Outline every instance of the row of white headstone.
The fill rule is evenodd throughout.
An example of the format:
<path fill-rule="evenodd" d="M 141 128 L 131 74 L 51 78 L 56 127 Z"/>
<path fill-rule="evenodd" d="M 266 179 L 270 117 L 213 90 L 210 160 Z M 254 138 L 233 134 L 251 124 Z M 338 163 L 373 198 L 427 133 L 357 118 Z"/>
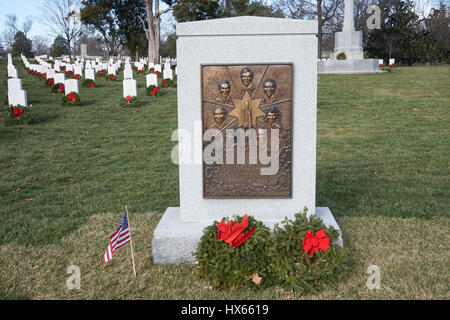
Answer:
<path fill-rule="evenodd" d="M 84 59 L 77 59 L 74 65 L 70 63 L 70 58 L 64 56 L 62 60 L 56 60 L 53 69 L 50 63 L 46 62 L 40 57 L 34 57 L 39 64 L 31 64 L 25 56 L 22 56 L 22 61 L 28 69 L 47 75 L 47 79 L 53 78 L 55 84 L 64 84 L 66 95 L 72 92 L 79 94 L 79 85 L 77 79 L 65 79 L 65 74 L 60 72 L 61 67 L 65 67 L 66 72 L 71 71 L 76 74 L 83 76 L 82 70 L 85 65 L 85 79 L 90 79 L 95 81 L 95 73 L 104 70 L 108 70 L 108 75 L 112 75 L 116 76 L 118 70 L 121 68 L 122 60 L 115 61 L 111 58 L 107 64 L 101 62 L 97 57 L 96 61 L 84 61 Z M 129 60 L 126 60 L 124 72 L 123 91 L 124 98 L 129 96 L 133 97 L 137 97 L 137 82 L 133 78 L 133 71 Z M 152 86 L 158 86 L 158 79 L 156 74 L 148 74 L 146 77 L 146 83 L 147 87 Z M 164 65 L 163 79 L 173 79 L 173 73 L 170 63 L 166 62 Z M 153 68 L 156 72 L 161 70 L 161 65 L 150 64 L 148 69 Z M 141 60 L 138 66 L 144 66 L 145 60 Z M 19 88 L 18 84 L 11 85 Z M 21 90 L 21 82 L 20 87 Z"/>
<path fill-rule="evenodd" d="M 47 79 L 53 79 L 55 84 L 64 84 L 65 92 L 66 95 L 72 92 L 79 93 L 79 87 L 77 79 L 65 79 L 65 73 L 56 72 L 56 69 L 51 68 L 51 64 L 44 61 L 39 57 L 35 58 L 38 64 L 31 64 L 25 56 L 21 56 L 23 62 L 26 67 L 31 70 L 47 75 Z M 66 68 L 70 65 L 66 62 L 55 62 L 55 64 L 61 65 L 65 64 Z"/>
<path fill-rule="evenodd" d="M 17 70 L 13 64 L 12 57 L 9 53 L 7 57 L 8 81 L 8 105 L 16 107 L 20 106 L 28 108 L 27 95 L 26 91 L 22 89 L 22 79 L 18 78 L 18 74 Z"/>

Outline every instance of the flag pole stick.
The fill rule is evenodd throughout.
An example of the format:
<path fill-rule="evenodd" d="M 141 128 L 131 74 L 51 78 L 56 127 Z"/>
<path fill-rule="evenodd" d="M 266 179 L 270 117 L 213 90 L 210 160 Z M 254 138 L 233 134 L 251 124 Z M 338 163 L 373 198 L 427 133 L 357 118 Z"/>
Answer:
<path fill-rule="evenodd" d="M 131 230 L 131 226 L 129 220 L 129 213 L 126 205 L 127 218 L 128 222 L 128 226 L 130 234 L 130 243 L 131 253 L 132 261 L 134 276 L 136 277 L 135 263 L 134 258 L 132 243 Z"/>

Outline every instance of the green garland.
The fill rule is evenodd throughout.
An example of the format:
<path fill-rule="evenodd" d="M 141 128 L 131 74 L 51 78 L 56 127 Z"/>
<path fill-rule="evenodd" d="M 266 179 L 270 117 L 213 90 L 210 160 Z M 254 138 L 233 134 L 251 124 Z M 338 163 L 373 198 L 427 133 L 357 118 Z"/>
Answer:
<path fill-rule="evenodd" d="M 216 227 L 219 222 L 215 221 L 213 225 L 205 228 L 204 233 L 200 241 L 195 255 L 198 261 L 198 267 L 201 277 L 209 281 L 217 288 L 229 287 L 256 286 L 252 279 L 252 275 L 257 273 L 259 277 L 262 277 L 261 286 L 265 286 L 268 278 L 267 269 L 269 262 L 267 255 L 267 247 L 270 246 L 270 229 L 266 227 L 260 222 L 249 216 L 249 225 L 244 231 L 245 234 L 254 227 L 255 231 L 253 235 L 237 248 L 229 246 L 226 242 L 218 239 L 218 228 Z M 243 217 L 237 216 L 232 222 L 241 222 Z"/>

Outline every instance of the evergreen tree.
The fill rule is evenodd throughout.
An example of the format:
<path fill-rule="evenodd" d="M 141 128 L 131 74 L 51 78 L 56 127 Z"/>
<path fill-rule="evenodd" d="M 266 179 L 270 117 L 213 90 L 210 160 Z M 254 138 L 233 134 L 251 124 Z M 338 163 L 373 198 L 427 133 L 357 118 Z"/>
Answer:
<path fill-rule="evenodd" d="M 12 48 L 12 55 L 16 56 L 17 55 L 23 54 L 27 57 L 31 57 L 33 56 L 32 47 L 32 41 L 27 38 L 23 32 L 19 31 L 15 34 L 14 41 Z"/>
<path fill-rule="evenodd" d="M 59 37 L 56 37 L 52 46 L 52 55 L 55 57 L 60 57 L 63 55 L 68 55 L 69 53 L 69 47 L 66 39 L 65 39 L 61 36 L 57 36 Z"/>

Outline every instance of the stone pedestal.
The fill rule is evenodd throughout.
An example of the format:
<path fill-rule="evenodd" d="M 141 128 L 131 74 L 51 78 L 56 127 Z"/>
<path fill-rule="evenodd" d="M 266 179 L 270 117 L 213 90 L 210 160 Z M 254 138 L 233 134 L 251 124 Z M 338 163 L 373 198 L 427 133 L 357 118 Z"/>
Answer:
<path fill-rule="evenodd" d="M 335 48 L 333 54 L 331 55 L 331 59 L 335 59 L 339 53 L 344 52 L 348 60 L 363 60 L 364 56 L 362 46 L 362 32 L 358 31 L 344 31 L 340 32 L 335 32 Z"/>
<path fill-rule="evenodd" d="M 179 171 L 180 187 L 180 208 L 168 208 L 154 232 L 152 243 L 153 262 L 158 263 L 179 263 L 193 260 L 193 255 L 204 228 L 225 217 L 248 214 L 261 221 L 270 228 L 287 217 L 291 218 L 306 207 L 309 215 L 323 213 L 329 223 L 338 228 L 329 210 L 317 210 L 315 206 L 316 164 L 317 68 L 317 21 L 306 21 L 274 18 L 254 17 L 237 17 L 230 18 L 182 23 L 177 23 L 178 109 L 178 125 L 179 135 L 187 133 L 191 137 L 181 136 L 180 143 Z M 292 108 L 293 112 L 292 131 L 292 196 L 283 198 L 269 197 L 243 198 L 238 196 L 221 199 L 204 198 L 203 194 L 202 143 L 202 65 L 229 65 L 249 66 L 264 64 L 292 64 Z M 212 81 L 216 87 L 220 79 L 213 76 L 206 81 Z M 181 156 L 188 149 L 192 157 L 185 159 Z M 255 87 L 260 86 L 262 79 L 254 78 Z"/>
<path fill-rule="evenodd" d="M 335 32 L 335 47 L 333 52 L 330 56 L 330 59 L 325 61 L 318 61 L 318 73 L 371 73 L 382 72 L 379 68 L 378 60 L 374 59 L 364 59 L 364 55 L 362 45 L 362 32 L 358 31 L 355 31 L 354 22 L 354 0 L 345 0 L 345 12 L 342 32 Z M 337 57 L 340 53 L 345 53 L 346 57 L 346 60 L 338 60 Z"/>
<path fill-rule="evenodd" d="M 203 233 L 204 228 L 212 224 L 212 221 L 182 221 L 179 207 L 169 207 L 160 221 L 154 232 L 154 237 L 152 241 L 152 252 L 153 262 L 157 264 L 174 264 L 186 262 L 192 262 L 196 260 L 193 253 L 197 250 L 197 246 Z M 315 209 L 315 215 L 321 218 L 326 226 L 331 226 L 340 231 L 340 229 L 329 208 L 325 207 L 319 207 Z M 272 231 L 276 221 L 263 221 Z M 339 238 L 336 242 L 337 245 L 343 246 L 343 240 L 341 234 Z"/>

